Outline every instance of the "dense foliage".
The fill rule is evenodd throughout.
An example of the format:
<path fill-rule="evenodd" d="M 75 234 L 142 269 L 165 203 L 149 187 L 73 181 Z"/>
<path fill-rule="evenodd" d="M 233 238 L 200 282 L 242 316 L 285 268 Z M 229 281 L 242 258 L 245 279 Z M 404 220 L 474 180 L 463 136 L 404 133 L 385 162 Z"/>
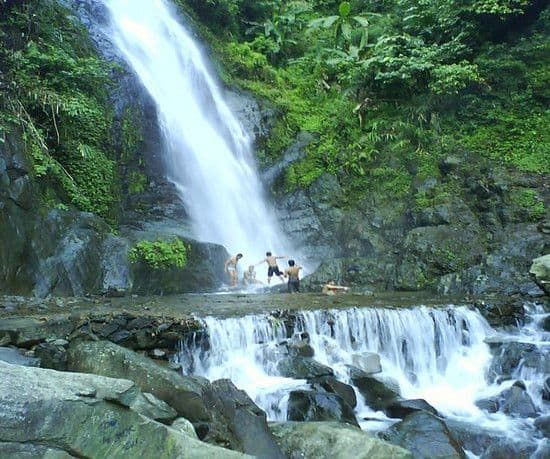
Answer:
<path fill-rule="evenodd" d="M 306 157 L 292 164 L 287 170 L 283 186 L 286 190 L 308 186 L 326 171 L 337 176 L 352 199 L 376 192 L 389 198 L 414 196 L 414 206 L 428 205 L 452 195 L 455 184 L 449 179 L 429 196 L 415 190 L 414 185 L 429 177 L 440 178 L 442 172 L 438 166 L 444 158 L 456 158 L 475 175 L 497 167 L 538 174 L 548 173 L 550 168 L 549 112 L 550 48 L 548 37 L 550 15 L 545 1 L 513 0 L 391 0 L 383 2 L 368 0 L 345 2 L 325 0 L 289 1 L 214 0 L 198 2 L 187 1 L 212 32 L 206 34 L 223 60 L 227 81 L 238 84 L 271 101 L 281 114 L 270 138 L 261 147 L 260 158 L 266 164 L 276 161 L 301 130 L 317 133 L 317 138 L 308 148 Z M 533 218 L 541 215 L 541 202 L 531 190 L 518 190 L 515 198 L 534 209 Z"/>
<path fill-rule="evenodd" d="M 45 0 L 37 2 L 9 2 L 3 5 L 0 17 L 0 39 L 5 46 L 0 48 L 0 83 L 3 87 L 0 100 L 0 142 L 9 130 L 18 129 L 23 131 L 27 149 L 33 163 L 35 177 L 41 185 L 48 204 L 64 207 L 68 204 L 83 210 L 94 212 L 113 221 L 115 215 L 118 192 L 117 170 L 113 158 L 110 133 L 112 122 L 111 112 L 108 104 L 109 70 L 107 65 L 97 57 L 82 26 L 56 1 Z"/>
<path fill-rule="evenodd" d="M 187 248 L 181 240 L 177 239 L 172 241 L 140 241 L 131 249 L 128 256 L 131 262 L 142 262 L 151 268 L 157 270 L 161 270 L 174 267 L 179 268 L 183 268 L 187 263 Z"/>

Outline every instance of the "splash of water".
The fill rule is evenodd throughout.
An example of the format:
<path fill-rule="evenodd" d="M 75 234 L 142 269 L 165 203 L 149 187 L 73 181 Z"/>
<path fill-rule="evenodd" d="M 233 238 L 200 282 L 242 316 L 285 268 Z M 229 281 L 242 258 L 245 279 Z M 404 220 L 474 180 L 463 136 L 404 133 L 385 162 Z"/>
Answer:
<path fill-rule="evenodd" d="M 266 202 L 265 195 L 255 166 L 250 138 L 226 103 L 221 89 L 209 68 L 207 59 L 189 32 L 177 19 L 177 15 L 165 0 L 101 0 L 111 13 L 110 36 L 124 58 L 136 74 L 156 104 L 165 143 L 164 150 L 169 177 L 178 190 L 191 218 L 194 235 L 201 240 L 223 244 L 231 253 L 244 252 L 247 263 L 260 260 L 266 250 L 290 255 L 292 251 Z"/>
<path fill-rule="evenodd" d="M 497 334 L 477 311 L 462 306 L 442 309 L 423 307 L 407 309 L 372 308 L 305 311 L 299 313 L 292 332 L 296 335 L 307 331 L 316 360 L 331 367 L 339 380 L 351 384 L 350 369 L 355 356 L 374 351 L 380 356 L 383 370 L 381 377 L 396 382 L 403 398 L 424 398 L 447 417 L 462 421 L 518 438 L 530 434 L 529 421 L 511 418 L 501 413 L 490 414 L 477 407 L 475 403 L 478 399 L 497 394 L 513 382 L 489 385 L 485 376 L 492 359 L 490 349 L 484 339 Z M 284 325 L 268 316 L 252 315 L 239 318 L 220 319 L 209 317 L 204 319 L 210 338 L 210 350 L 205 351 L 193 346 L 182 349 L 180 356 L 188 372 L 204 376 L 212 380 L 229 377 L 240 388 L 246 391 L 272 420 L 285 420 L 288 392 L 295 389 L 308 387 L 306 381 L 283 378 L 277 370 L 277 362 L 287 354 L 283 343 L 288 336 Z M 392 422 L 382 413 L 371 410 L 357 390 L 358 399 L 356 415 L 365 429 L 378 430 Z M 532 390 L 534 399 L 540 402 L 540 379 L 545 375 L 539 371 L 532 374 L 522 371 L 521 376 Z M 376 421 L 361 422 L 365 418 Z"/>

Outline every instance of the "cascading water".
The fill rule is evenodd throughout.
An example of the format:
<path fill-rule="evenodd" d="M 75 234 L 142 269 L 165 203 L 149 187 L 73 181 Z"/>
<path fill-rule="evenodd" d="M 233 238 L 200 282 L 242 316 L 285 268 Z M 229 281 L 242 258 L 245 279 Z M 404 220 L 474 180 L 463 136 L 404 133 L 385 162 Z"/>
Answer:
<path fill-rule="evenodd" d="M 382 369 L 381 377 L 398 383 L 401 395 L 405 398 L 424 398 L 448 418 L 488 429 L 497 435 L 528 439 L 532 433 L 532 421 L 512 418 L 500 413 L 490 414 L 476 406 L 476 400 L 494 395 L 511 386 L 512 381 L 496 384 L 487 381 L 486 375 L 493 358 L 486 338 L 499 336 L 477 311 L 461 306 L 442 309 L 423 307 L 407 309 L 372 308 L 305 311 L 297 314 L 292 333 L 299 335 L 307 331 L 315 360 L 331 367 L 339 380 L 351 384 L 350 371 L 356 357 L 372 351 L 380 356 Z M 239 318 L 220 319 L 209 317 L 203 319 L 209 334 L 210 350 L 205 350 L 198 346 L 184 346 L 180 353 L 181 361 L 187 372 L 204 376 L 210 379 L 229 378 L 240 388 L 246 391 L 267 413 L 269 419 L 286 420 L 286 404 L 290 390 L 309 387 L 306 381 L 281 377 L 276 363 L 287 354 L 288 325 L 273 317 L 252 315 Z M 364 429 L 380 430 L 392 423 L 386 416 L 369 409 L 356 389 L 358 397 L 357 416 Z M 521 374 L 543 413 L 549 407 L 540 397 L 540 380 L 545 374 L 540 372 L 530 373 L 520 368 Z M 530 338 L 548 348 L 548 344 L 538 333 Z"/>
<path fill-rule="evenodd" d="M 223 244 L 232 254 L 243 251 L 247 262 L 255 262 L 262 258 L 266 250 L 290 255 L 292 251 L 265 201 L 265 197 L 255 166 L 249 137 L 226 103 L 221 90 L 209 69 L 204 55 L 189 33 L 178 21 L 174 12 L 165 0 L 100 0 L 109 8 L 111 19 L 110 36 L 155 102 L 165 142 L 166 157 L 169 176 L 179 191 L 191 218 L 195 236 L 201 240 Z"/>

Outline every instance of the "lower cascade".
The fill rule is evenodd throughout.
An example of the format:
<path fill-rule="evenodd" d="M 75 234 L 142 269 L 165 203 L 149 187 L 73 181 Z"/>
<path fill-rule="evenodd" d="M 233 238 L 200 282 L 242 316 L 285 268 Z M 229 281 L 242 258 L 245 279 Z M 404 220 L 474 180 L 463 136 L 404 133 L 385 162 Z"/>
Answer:
<path fill-rule="evenodd" d="M 225 318 L 203 317 L 209 337 L 199 336 L 181 345 L 178 357 L 185 373 L 203 376 L 211 380 L 229 378 L 264 410 L 271 421 L 289 420 L 291 393 L 319 388 L 319 382 L 328 375 L 352 387 L 356 401 L 354 413 L 360 426 L 365 430 L 381 432 L 398 421 L 383 400 L 372 398 L 361 382 L 374 380 L 382 383 L 399 400 L 424 399 L 446 420 L 451 429 L 480 431 L 492 439 L 498 438 L 521 443 L 531 443 L 531 453 L 543 447 L 546 440 L 539 439 L 533 427 L 533 418 L 548 411 L 547 371 L 549 347 L 548 333 L 541 332 L 538 324 L 546 314 L 532 306 L 526 306 L 530 322 L 518 332 L 500 332 L 492 328 L 477 310 L 464 306 L 450 306 L 443 308 L 419 306 L 411 309 L 363 308 L 319 310 Z M 514 407 L 502 397 L 519 387 L 531 411 Z M 516 346 L 532 346 L 531 359 L 523 358 L 513 364 L 509 362 Z M 475 448 L 466 442 L 465 449 L 473 458 L 482 451 L 467 451 Z"/>

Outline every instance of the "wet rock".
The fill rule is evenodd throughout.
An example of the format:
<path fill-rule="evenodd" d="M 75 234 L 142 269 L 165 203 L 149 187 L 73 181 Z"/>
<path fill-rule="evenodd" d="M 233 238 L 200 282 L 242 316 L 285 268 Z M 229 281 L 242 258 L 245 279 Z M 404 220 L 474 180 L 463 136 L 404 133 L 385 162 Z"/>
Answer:
<path fill-rule="evenodd" d="M 323 376 L 332 376 L 334 373 L 332 369 L 310 358 L 297 356 L 295 357 L 287 357 L 280 360 L 277 365 L 277 368 L 281 375 L 286 377 L 298 379 L 310 379 Z"/>
<path fill-rule="evenodd" d="M 482 454 L 480 459 L 529 459 L 536 448 L 535 444 L 524 442 L 516 442 L 509 439 L 501 439 L 501 440 L 490 445 L 484 453 Z"/>
<path fill-rule="evenodd" d="M 409 450 L 415 458 L 424 458 L 428 459 L 441 458 L 455 458 L 465 459 L 466 455 L 455 437 L 449 430 L 446 424 L 439 418 L 425 411 L 419 411 L 408 415 L 400 422 L 391 427 L 383 436 L 387 440 Z"/>
<path fill-rule="evenodd" d="M 475 404 L 477 407 L 490 413 L 495 413 L 499 410 L 500 406 L 498 397 L 492 397 L 488 398 L 482 399 L 476 401 Z"/>
<path fill-rule="evenodd" d="M 537 417 L 537 410 L 531 398 L 525 389 L 525 385 L 522 383 L 516 382 L 511 388 L 504 391 L 499 395 L 501 409 L 504 413 L 525 418 L 530 417 Z"/>
<path fill-rule="evenodd" d="M 339 395 L 350 407 L 355 408 L 357 404 L 357 400 L 354 388 L 344 383 L 331 376 L 321 376 L 308 381 L 311 385 L 313 389 L 317 391 L 322 390 Z"/>
<path fill-rule="evenodd" d="M 209 421 L 211 417 L 209 410 L 205 405 L 202 397 L 209 384 L 207 380 L 197 377 L 182 376 L 169 369 L 159 365 L 155 362 L 130 350 L 107 341 L 86 341 L 88 342 L 71 343 L 68 352 L 68 366 L 69 370 L 96 374 L 113 377 L 123 377 L 134 381 L 141 390 L 152 394 L 159 399 L 167 403 L 176 410 L 178 414 L 192 421 Z"/>
<path fill-rule="evenodd" d="M 380 380 L 365 374 L 352 374 L 352 382 L 358 389 L 365 399 L 366 404 L 373 409 L 385 411 L 390 405 L 402 399 L 399 394 Z"/>
<path fill-rule="evenodd" d="M 502 301 L 492 301 L 488 302 L 482 301 L 475 302 L 474 305 L 488 322 L 492 327 L 512 326 L 516 326 L 519 324 L 523 324 L 525 320 L 525 310 L 523 306 L 523 301 L 519 299 L 507 299 Z"/>
<path fill-rule="evenodd" d="M 133 410 L 132 403 L 142 394 L 131 381 L 84 374 L 79 374 L 11 365 L 0 362 L 0 442 L 17 443 L 67 452 L 70 457 L 159 457 L 176 459 L 181 457 L 214 458 L 242 457 L 241 454 L 208 445 L 184 435 Z"/>
<path fill-rule="evenodd" d="M 370 352 L 364 352 L 360 354 L 352 354 L 352 364 L 360 369 L 366 373 L 370 374 L 381 373 L 382 369 L 380 361 L 380 357 L 378 354 Z"/>
<path fill-rule="evenodd" d="M 464 449 L 470 451 L 476 455 L 481 455 L 491 445 L 503 439 L 505 433 L 484 428 L 478 425 L 468 423 L 450 419 L 446 419 L 445 422 L 453 435 Z"/>
<path fill-rule="evenodd" d="M 386 407 L 385 412 L 389 417 L 396 418 L 403 418 L 412 413 L 418 411 L 425 411 L 434 415 L 438 415 L 437 410 L 423 399 L 412 399 L 408 400 L 396 400 Z"/>
<path fill-rule="evenodd" d="M 332 422 L 286 422 L 282 423 L 270 423 L 270 428 L 286 456 L 290 459 L 347 459 L 351 458 L 362 459 L 399 459 L 412 458 L 411 453 L 402 448 L 383 441 L 368 433 L 347 424 Z"/>
<path fill-rule="evenodd" d="M 208 403 L 216 407 L 225 420 L 225 423 L 238 441 L 238 449 L 248 454 L 258 457 L 269 459 L 285 459 L 283 455 L 267 425 L 265 413 L 251 400 L 245 392 L 237 389 L 231 381 L 227 379 L 214 381 L 207 395 Z"/>
<path fill-rule="evenodd" d="M 544 415 L 546 416 L 541 416 L 536 419 L 534 423 L 535 427 L 536 427 L 543 433 L 545 437 L 550 438 L 550 415 Z"/>
<path fill-rule="evenodd" d="M 293 356 L 312 358 L 314 355 L 314 350 L 312 346 L 306 342 L 300 341 L 295 342 L 291 341 L 287 345 L 288 350 L 290 355 Z"/>
<path fill-rule="evenodd" d="M 530 268 L 529 273 L 535 280 L 537 284 L 546 294 L 550 294 L 550 254 L 548 254 L 534 259 Z"/>
<path fill-rule="evenodd" d="M 550 401 L 550 376 L 544 380 L 544 382 L 542 390 L 542 398 L 547 401 Z"/>
<path fill-rule="evenodd" d="M 291 421 L 331 421 L 346 422 L 350 424 L 358 426 L 353 410 L 340 396 L 336 394 L 302 390 L 290 391 L 287 412 L 287 419 Z"/>
<path fill-rule="evenodd" d="M 2 361 L 11 364 L 26 366 L 32 366 L 36 367 L 40 365 L 40 359 L 25 356 L 16 348 L 4 347 L 0 347 L 0 361 Z"/>
<path fill-rule="evenodd" d="M 122 297 L 128 294 L 132 291 L 133 283 L 128 257 L 128 253 L 131 247 L 130 241 L 122 237 L 112 235 L 108 235 L 103 242 L 102 249 L 101 267 L 102 271 L 102 292 L 111 297 Z"/>
<path fill-rule="evenodd" d="M 489 380 L 494 381 L 498 378 L 502 378 L 507 379 L 511 378 L 515 371 L 523 360 L 527 358 L 531 355 L 539 354 L 539 350 L 535 344 L 514 342 L 501 343 L 489 342 L 489 344 L 493 357 L 488 373 Z"/>

